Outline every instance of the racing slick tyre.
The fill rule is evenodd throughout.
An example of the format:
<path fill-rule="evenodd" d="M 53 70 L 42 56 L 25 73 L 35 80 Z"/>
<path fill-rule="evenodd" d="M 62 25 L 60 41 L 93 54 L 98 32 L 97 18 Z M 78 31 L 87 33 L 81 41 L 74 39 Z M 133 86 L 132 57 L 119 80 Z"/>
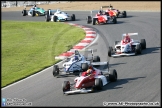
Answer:
<path fill-rule="evenodd" d="M 53 75 L 54 77 L 58 75 L 59 73 L 59 69 L 58 65 L 54 65 L 53 70 Z"/>
<path fill-rule="evenodd" d="M 88 16 L 87 19 L 87 24 L 91 23 L 92 21 L 92 20 L 91 16 Z"/>
<path fill-rule="evenodd" d="M 31 15 L 32 15 L 33 18 L 36 14 L 35 11 L 32 11 Z"/>
<path fill-rule="evenodd" d="M 23 16 L 26 16 L 27 15 L 27 11 L 25 10 L 23 10 L 22 13 Z"/>
<path fill-rule="evenodd" d="M 141 39 L 141 45 L 142 49 L 146 49 L 146 43 L 145 39 Z"/>
<path fill-rule="evenodd" d="M 135 50 L 135 55 L 140 54 L 141 54 L 142 50 L 141 45 L 139 44 L 137 44 Z"/>
<path fill-rule="evenodd" d="M 126 11 L 123 11 L 122 13 L 124 19 L 125 17 L 126 19 L 127 15 Z"/>
<path fill-rule="evenodd" d="M 62 84 L 62 88 L 63 92 L 71 90 L 70 89 L 70 82 L 68 81 L 64 81 Z"/>
<path fill-rule="evenodd" d="M 81 71 L 79 74 L 79 78 L 82 74 L 82 73 Z"/>
<path fill-rule="evenodd" d="M 121 41 L 116 41 L 115 40 L 114 45 L 116 45 Z"/>
<path fill-rule="evenodd" d="M 110 69 L 109 74 L 109 81 L 114 82 L 117 80 L 117 73 L 115 69 Z"/>
<path fill-rule="evenodd" d="M 113 23 L 116 24 L 117 23 L 117 19 L 114 15 L 113 19 Z"/>
<path fill-rule="evenodd" d="M 49 15 L 52 15 L 51 9 L 48 9 L 47 12 Z"/>
<path fill-rule="evenodd" d="M 97 19 L 98 18 L 93 18 L 93 22 L 92 20 L 93 23 L 91 24 L 96 25 Z"/>
<path fill-rule="evenodd" d="M 45 14 L 45 21 L 48 22 L 50 21 L 50 17 L 48 13 L 46 16 Z"/>
<path fill-rule="evenodd" d="M 53 16 L 53 21 L 56 22 L 57 22 L 58 17 L 57 16 Z"/>
<path fill-rule="evenodd" d="M 111 57 L 112 51 L 112 47 L 110 46 L 108 50 L 108 56 Z"/>
<path fill-rule="evenodd" d="M 70 58 L 66 58 L 65 62 L 69 62 L 70 60 Z"/>
<path fill-rule="evenodd" d="M 81 66 L 82 71 L 87 71 L 89 66 L 88 63 L 82 63 Z"/>
<path fill-rule="evenodd" d="M 71 19 L 73 21 L 75 21 L 75 14 L 72 14 Z"/>
<path fill-rule="evenodd" d="M 100 78 L 96 78 L 95 81 L 95 87 L 97 90 L 101 90 L 103 86 L 102 80 Z"/>
<path fill-rule="evenodd" d="M 94 62 L 100 62 L 100 57 L 98 56 L 94 56 L 93 61 Z"/>

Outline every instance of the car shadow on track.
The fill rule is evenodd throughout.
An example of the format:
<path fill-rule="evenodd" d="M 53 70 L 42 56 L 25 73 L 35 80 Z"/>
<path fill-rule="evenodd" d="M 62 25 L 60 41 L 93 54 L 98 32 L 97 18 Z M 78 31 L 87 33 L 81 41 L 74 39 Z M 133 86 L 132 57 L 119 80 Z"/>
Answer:
<path fill-rule="evenodd" d="M 134 17 L 138 17 L 136 16 L 127 15 L 126 18 L 123 19 Z M 120 19 L 124 17 L 117 17 L 117 19 L 120 18 Z"/>
<path fill-rule="evenodd" d="M 94 90 L 96 91 L 92 93 L 102 92 L 105 91 L 109 89 L 118 89 L 123 88 L 121 85 L 128 83 L 133 80 L 138 80 L 140 78 L 146 78 L 144 77 L 136 77 L 132 78 L 119 79 L 115 82 L 111 82 L 106 85 L 101 89 L 103 90 Z M 119 86 L 121 87 L 118 87 Z"/>
<path fill-rule="evenodd" d="M 151 48 L 147 48 L 143 50 L 142 51 L 142 55 L 145 54 L 158 53 L 160 52 L 161 48 L 162 47 L 149 47 Z M 157 53 L 157 51 L 158 51 L 158 52 Z"/>

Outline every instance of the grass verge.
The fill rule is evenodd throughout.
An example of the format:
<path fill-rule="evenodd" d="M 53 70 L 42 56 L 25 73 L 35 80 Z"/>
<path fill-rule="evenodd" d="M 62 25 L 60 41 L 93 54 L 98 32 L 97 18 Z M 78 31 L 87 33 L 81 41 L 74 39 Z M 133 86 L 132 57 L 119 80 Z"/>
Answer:
<path fill-rule="evenodd" d="M 40 22 L 12 21 L 8 21 L 2 20 L 1 23 L 2 32 L 1 39 L 1 52 L 2 50 L 1 57 L 2 61 L 1 70 L 1 76 L 2 80 L 1 83 L 1 87 L 4 87 L 19 80 L 38 72 L 60 61 L 61 60 L 55 60 L 54 57 L 70 49 L 71 48 L 67 46 L 73 46 L 76 44 L 85 37 L 85 33 L 83 29 L 76 27 L 63 23 L 54 23 Z"/>

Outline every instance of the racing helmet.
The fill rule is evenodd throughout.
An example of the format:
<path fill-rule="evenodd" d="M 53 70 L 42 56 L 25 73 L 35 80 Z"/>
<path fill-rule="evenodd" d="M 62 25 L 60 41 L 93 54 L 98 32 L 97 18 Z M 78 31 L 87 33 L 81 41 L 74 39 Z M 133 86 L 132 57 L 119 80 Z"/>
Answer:
<path fill-rule="evenodd" d="M 88 74 L 92 73 L 92 69 L 88 69 L 87 72 Z"/>
<path fill-rule="evenodd" d="M 130 39 L 128 35 L 124 38 L 124 42 L 126 43 L 130 42 Z"/>

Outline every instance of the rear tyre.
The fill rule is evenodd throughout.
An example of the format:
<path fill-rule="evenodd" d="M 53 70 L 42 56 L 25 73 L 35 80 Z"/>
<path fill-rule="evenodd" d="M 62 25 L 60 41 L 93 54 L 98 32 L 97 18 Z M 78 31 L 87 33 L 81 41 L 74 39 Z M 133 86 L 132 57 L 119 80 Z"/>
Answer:
<path fill-rule="evenodd" d="M 109 74 L 109 81 L 113 82 L 117 81 L 117 73 L 115 69 L 110 69 Z"/>
<path fill-rule="evenodd" d="M 97 19 L 95 18 L 93 18 L 93 25 L 97 25 L 96 24 Z"/>
<path fill-rule="evenodd" d="M 71 19 L 73 21 L 75 21 L 75 14 L 72 14 Z"/>
<path fill-rule="evenodd" d="M 94 62 L 100 62 L 100 57 L 98 56 L 94 56 L 93 61 Z"/>
<path fill-rule="evenodd" d="M 53 75 L 54 77 L 58 75 L 59 75 L 59 69 L 58 65 L 54 65 L 53 68 Z"/>
<path fill-rule="evenodd" d="M 36 14 L 35 11 L 32 11 L 31 14 L 33 18 Z"/>
<path fill-rule="evenodd" d="M 102 80 L 100 78 L 96 78 L 95 81 L 95 85 L 96 89 L 101 90 L 103 86 Z"/>
<path fill-rule="evenodd" d="M 114 15 L 113 19 L 113 23 L 116 24 L 117 23 L 117 19 Z"/>
<path fill-rule="evenodd" d="M 49 14 L 48 14 L 46 15 L 45 16 L 45 21 L 48 22 L 49 22 L 50 18 Z"/>
<path fill-rule="evenodd" d="M 112 47 L 109 47 L 108 52 L 108 56 L 111 57 L 112 51 Z"/>
<path fill-rule="evenodd" d="M 62 88 L 63 92 L 71 90 L 70 89 L 70 82 L 68 81 L 64 81 L 62 84 Z"/>
<path fill-rule="evenodd" d="M 91 16 L 88 16 L 87 19 L 87 24 L 91 23 L 92 21 L 92 20 Z"/>
<path fill-rule="evenodd" d="M 116 41 L 115 40 L 114 45 L 116 45 L 121 41 Z"/>
<path fill-rule="evenodd" d="M 82 63 L 81 66 L 81 68 L 83 72 L 88 70 L 89 65 L 87 64 L 89 63 Z"/>
<path fill-rule="evenodd" d="M 79 78 L 82 74 L 82 73 L 81 71 L 79 74 Z"/>
<path fill-rule="evenodd" d="M 146 49 L 146 43 L 145 39 L 141 39 L 141 45 L 142 49 Z"/>
<path fill-rule="evenodd" d="M 23 9 L 22 14 L 24 16 L 28 15 L 25 13 L 27 13 L 25 9 L 24 11 Z"/>
<path fill-rule="evenodd" d="M 122 13 L 124 19 L 125 17 L 126 19 L 127 15 L 126 11 L 123 11 Z"/>

